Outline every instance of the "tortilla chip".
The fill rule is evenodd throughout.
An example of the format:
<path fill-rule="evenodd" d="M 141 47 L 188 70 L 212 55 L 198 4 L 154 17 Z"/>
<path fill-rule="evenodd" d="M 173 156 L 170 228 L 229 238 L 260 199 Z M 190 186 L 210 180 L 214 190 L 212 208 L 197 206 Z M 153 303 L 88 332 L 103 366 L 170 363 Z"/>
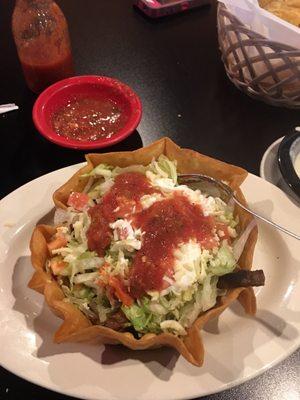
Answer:
<path fill-rule="evenodd" d="M 200 334 L 200 330 L 208 321 L 222 313 L 234 300 L 238 299 L 248 314 L 256 314 L 256 299 L 252 288 L 238 288 L 229 290 L 225 296 L 218 298 L 217 304 L 211 309 L 201 314 L 188 330 L 188 334 L 183 339 L 169 333 L 154 334 L 150 333 L 143 335 L 140 339 L 136 339 L 131 333 L 118 332 L 106 327 L 92 324 L 83 313 L 73 305 L 64 301 L 64 294 L 52 276 L 45 269 L 45 263 L 49 255 L 46 245 L 55 231 L 54 227 L 43 225 L 35 227 L 31 240 L 30 246 L 32 257 L 32 263 L 36 271 L 29 283 L 29 287 L 44 294 L 46 301 L 55 314 L 61 317 L 64 321 L 54 336 L 54 341 L 58 343 L 65 342 L 93 342 L 109 344 L 121 344 L 133 350 L 140 350 L 164 346 L 169 346 L 174 348 L 185 357 L 188 361 L 197 366 L 202 366 L 204 357 L 204 349 Z M 88 178 L 80 179 L 80 175 L 91 170 L 100 163 L 123 167 L 135 164 L 148 165 L 152 159 L 164 154 L 172 160 L 177 160 L 177 164 L 179 173 L 202 173 L 228 182 L 231 187 L 236 190 L 238 199 L 245 205 L 245 200 L 239 187 L 247 176 L 247 172 L 241 168 L 233 166 L 200 154 L 194 151 L 180 148 L 168 138 L 163 138 L 144 148 L 131 152 L 121 152 L 101 154 L 90 154 L 86 156 L 87 165 L 78 171 L 73 177 L 54 193 L 53 199 L 57 208 L 66 208 L 67 199 L 72 191 L 82 191 Z M 239 261 L 240 268 L 251 269 L 254 249 L 257 238 L 257 228 L 253 228 Z M 235 211 L 239 218 L 239 228 L 241 233 L 254 218 L 238 206 Z"/>
<path fill-rule="evenodd" d="M 259 5 L 263 8 L 272 13 L 278 17 L 300 28 L 300 0 L 259 0 Z"/>

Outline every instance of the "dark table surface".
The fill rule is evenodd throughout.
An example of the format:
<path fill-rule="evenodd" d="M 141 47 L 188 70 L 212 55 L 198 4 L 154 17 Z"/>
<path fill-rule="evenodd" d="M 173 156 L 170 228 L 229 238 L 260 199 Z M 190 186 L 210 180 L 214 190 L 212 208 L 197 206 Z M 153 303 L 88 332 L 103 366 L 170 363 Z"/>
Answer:
<path fill-rule="evenodd" d="M 132 136 L 108 150 L 131 150 L 150 143 L 163 136 L 168 136 L 181 145 L 243 167 L 258 175 L 260 160 L 267 146 L 295 126 L 300 124 L 299 111 L 277 108 L 252 100 L 237 90 L 227 78 L 218 51 L 216 28 L 216 5 L 157 21 L 149 20 L 132 8 L 132 0 L 59 0 L 60 4 L 68 20 L 72 41 L 77 74 L 93 74 L 113 76 L 125 82 L 135 89 L 141 98 L 144 110 L 141 124 Z M 83 152 L 61 148 L 47 141 L 38 134 L 32 124 L 31 109 L 36 97 L 27 90 L 22 76 L 10 30 L 10 23 L 13 1 L 0 0 L 0 103 L 16 102 L 21 110 L 0 116 L 0 130 L 2 146 L 0 161 L 0 197 L 4 196 L 21 185 L 45 173 L 83 160 Z M 206 398 L 208 399 L 299 399 L 300 355 L 299 350 L 283 362 L 256 378 L 233 389 Z M 0 399 L 18 400 L 23 398 L 51 400 L 62 400 L 66 397 L 33 385 L 0 368 Z"/>

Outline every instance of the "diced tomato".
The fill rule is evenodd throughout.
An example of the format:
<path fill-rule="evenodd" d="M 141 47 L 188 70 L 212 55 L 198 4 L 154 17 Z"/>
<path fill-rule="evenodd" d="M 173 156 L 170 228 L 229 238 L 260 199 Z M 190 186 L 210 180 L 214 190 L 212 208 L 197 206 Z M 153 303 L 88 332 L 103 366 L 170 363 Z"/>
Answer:
<path fill-rule="evenodd" d="M 65 247 L 67 244 L 67 239 L 63 236 L 56 236 L 53 240 L 48 243 L 47 244 L 48 249 L 50 253 L 51 254 L 53 250 L 63 247 Z"/>
<path fill-rule="evenodd" d="M 78 211 L 82 211 L 87 205 L 89 201 L 89 197 L 86 193 L 72 192 L 69 196 L 67 203 L 68 206 L 72 207 L 76 210 Z"/>
<path fill-rule="evenodd" d="M 54 259 L 50 260 L 50 267 L 54 275 L 59 275 L 63 269 L 64 270 L 67 266 L 69 264 L 61 260 Z"/>
<path fill-rule="evenodd" d="M 108 269 L 110 265 L 109 263 L 105 261 L 104 264 L 99 267 L 99 273 L 102 274 L 106 274 L 107 272 L 106 273 L 107 267 Z"/>
<path fill-rule="evenodd" d="M 162 281 L 162 286 L 161 290 L 167 289 L 170 285 L 170 283 L 165 280 Z"/>
<path fill-rule="evenodd" d="M 111 276 L 109 279 L 109 285 L 113 288 L 118 299 L 126 306 L 131 306 L 133 302 L 133 300 L 127 291 L 120 279 L 115 276 Z"/>
<path fill-rule="evenodd" d="M 109 280 L 109 277 L 107 273 L 107 268 L 109 267 L 109 263 L 105 262 L 100 268 L 99 266 L 99 271 L 100 279 L 97 280 L 97 283 L 98 285 L 103 287 L 107 285 Z"/>

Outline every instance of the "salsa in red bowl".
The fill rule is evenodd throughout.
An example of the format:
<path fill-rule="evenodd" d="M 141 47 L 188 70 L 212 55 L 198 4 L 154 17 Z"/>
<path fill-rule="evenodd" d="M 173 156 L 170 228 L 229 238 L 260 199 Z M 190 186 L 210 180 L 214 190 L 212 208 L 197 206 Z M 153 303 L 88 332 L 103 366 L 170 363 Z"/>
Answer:
<path fill-rule="evenodd" d="M 129 136 L 137 127 L 141 119 L 142 109 L 140 99 L 132 89 L 118 80 L 112 78 L 99 76 L 78 76 L 59 81 L 46 89 L 37 99 L 33 108 L 33 121 L 38 131 L 49 140 L 61 146 L 79 149 L 92 149 L 106 147 L 117 143 Z"/>

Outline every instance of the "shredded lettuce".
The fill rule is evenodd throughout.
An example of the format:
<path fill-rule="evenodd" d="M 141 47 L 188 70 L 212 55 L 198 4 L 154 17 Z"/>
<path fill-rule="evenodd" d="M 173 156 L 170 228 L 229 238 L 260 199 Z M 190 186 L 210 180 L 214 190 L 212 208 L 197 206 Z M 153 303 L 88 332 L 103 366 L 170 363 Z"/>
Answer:
<path fill-rule="evenodd" d="M 150 165 L 150 171 L 162 178 L 168 178 L 172 179 L 173 183 L 176 184 L 177 180 L 176 161 L 172 161 L 167 158 L 166 156 L 162 155 L 160 155 L 157 161 L 155 160 L 154 159 Z"/>
<path fill-rule="evenodd" d="M 144 331 L 149 321 L 149 317 L 151 317 L 151 314 L 147 313 L 144 307 L 141 307 L 136 304 L 131 305 L 130 307 L 122 306 L 122 310 L 128 319 L 132 324 L 136 331 L 140 332 Z"/>
<path fill-rule="evenodd" d="M 236 266 L 236 261 L 234 257 L 232 249 L 225 243 L 223 243 L 219 250 L 214 258 L 210 260 L 208 270 L 210 274 L 218 276 L 221 276 L 228 273 L 232 272 Z"/>
<path fill-rule="evenodd" d="M 162 330 L 167 331 L 171 331 L 176 334 L 183 335 L 185 329 L 191 325 L 201 313 L 213 307 L 216 302 L 217 294 L 217 284 L 218 278 L 209 276 L 204 279 L 202 284 L 189 289 L 179 297 L 174 295 L 164 296 L 160 297 L 158 301 L 153 301 L 145 297 L 140 302 L 134 304 L 130 307 L 123 306 L 122 310 L 137 332 L 145 333 L 146 332 L 152 332 L 156 333 Z M 175 321 L 177 320 L 177 324 L 163 323 L 170 320 Z"/>
<path fill-rule="evenodd" d="M 148 167 L 141 165 L 130 165 L 132 166 L 122 167 L 115 167 L 113 171 L 113 175 L 114 177 L 120 174 L 124 173 L 133 172 L 137 172 L 143 174 L 145 174 L 148 168 Z"/>
<path fill-rule="evenodd" d="M 134 303 L 131 307 L 121 306 L 122 310 L 136 331 L 142 333 L 151 332 L 156 333 L 160 333 L 160 323 L 162 320 L 162 315 L 156 314 L 152 312 L 149 308 L 149 299 L 145 297 L 137 303 Z"/>
<path fill-rule="evenodd" d="M 95 280 L 95 279 L 99 278 L 99 273 L 97 272 L 89 272 L 91 273 L 86 273 L 78 274 L 74 277 L 73 282 L 76 284 L 81 284 L 83 283 L 88 286 L 88 285 L 93 283 Z"/>
<path fill-rule="evenodd" d="M 109 178 L 113 175 L 112 174 L 113 167 L 106 164 L 100 164 L 97 166 L 88 173 L 84 174 L 81 175 L 82 178 L 91 177 L 100 177 Z"/>
<path fill-rule="evenodd" d="M 87 193 L 90 198 L 95 201 L 103 196 L 104 194 L 110 190 L 114 183 L 114 179 L 113 178 L 109 178 L 103 181 L 104 180 L 101 180 L 97 179 L 92 185 L 88 192 Z"/>
<path fill-rule="evenodd" d="M 217 296 L 217 284 L 218 278 L 209 276 L 204 279 L 202 286 L 200 285 L 193 298 L 190 302 L 186 303 L 181 310 L 181 315 L 179 321 L 183 326 L 188 327 L 196 320 L 200 313 L 205 311 L 209 309 L 215 305 Z"/>

